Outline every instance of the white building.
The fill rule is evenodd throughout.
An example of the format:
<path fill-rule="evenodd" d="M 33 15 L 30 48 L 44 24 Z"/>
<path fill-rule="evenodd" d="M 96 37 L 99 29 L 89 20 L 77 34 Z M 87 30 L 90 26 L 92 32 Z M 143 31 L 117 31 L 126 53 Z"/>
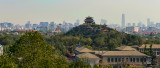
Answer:
<path fill-rule="evenodd" d="M 0 45 L 0 55 L 3 55 L 3 47 L 4 46 Z"/>
<path fill-rule="evenodd" d="M 126 27 L 126 32 L 129 33 L 138 32 L 139 28 L 138 30 L 138 27 L 132 26 L 130 27 Z"/>

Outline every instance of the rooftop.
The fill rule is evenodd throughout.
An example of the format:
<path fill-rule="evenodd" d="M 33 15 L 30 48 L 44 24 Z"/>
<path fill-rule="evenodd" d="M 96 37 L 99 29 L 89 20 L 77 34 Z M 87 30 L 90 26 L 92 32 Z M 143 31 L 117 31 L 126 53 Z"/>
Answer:
<path fill-rule="evenodd" d="M 76 56 L 79 58 L 85 58 L 96 59 L 100 59 L 100 58 L 93 54 L 89 53 L 83 53 Z"/>
<path fill-rule="evenodd" d="M 89 49 L 84 47 L 79 47 L 81 48 L 76 48 L 76 51 L 81 52 L 95 52 Z"/>
<path fill-rule="evenodd" d="M 152 48 L 155 49 L 160 48 L 160 44 L 152 44 Z M 145 45 L 146 45 L 146 48 L 150 48 L 150 44 L 145 44 L 144 44 L 138 48 L 145 48 Z"/>
<path fill-rule="evenodd" d="M 108 51 L 105 53 L 101 55 L 104 56 L 148 56 L 138 51 Z"/>
<path fill-rule="evenodd" d="M 136 49 L 135 49 L 130 46 L 123 46 L 116 48 L 116 50 L 125 51 L 136 51 Z"/>

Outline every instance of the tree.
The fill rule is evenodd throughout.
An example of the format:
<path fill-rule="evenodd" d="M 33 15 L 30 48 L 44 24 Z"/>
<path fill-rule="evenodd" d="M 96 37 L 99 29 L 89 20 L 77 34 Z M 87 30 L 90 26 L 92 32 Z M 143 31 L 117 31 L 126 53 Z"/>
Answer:
<path fill-rule="evenodd" d="M 12 55 L 15 59 L 15 63 L 18 64 L 18 67 L 23 68 L 52 68 L 56 67 L 60 68 L 65 66 L 66 68 L 68 63 L 67 63 L 66 59 L 65 59 L 54 54 L 53 51 L 52 47 L 49 45 L 47 45 L 43 37 L 40 33 L 36 32 L 26 32 L 25 34 L 21 36 L 19 40 L 17 41 L 16 42 L 13 46 L 10 47 L 11 57 Z"/>
<path fill-rule="evenodd" d="M 69 68 L 91 68 L 91 66 L 90 65 L 85 63 L 85 62 L 81 60 L 77 60 L 77 61 L 70 63 Z"/>
<path fill-rule="evenodd" d="M 147 52 L 146 43 L 144 49 L 144 54 L 147 54 L 148 56 L 148 50 Z"/>
<path fill-rule="evenodd" d="M 2 55 L 4 56 L 0 56 L 0 68 L 17 68 L 17 66 L 12 59 L 12 58 L 7 55 Z"/>
<path fill-rule="evenodd" d="M 95 64 L 93 68 L 104 68 L 100 65 L 99 65 Z"/>
<path fill-rule="evenodd" d="M 109 66 L 107 67 L 109 68 L 113 68 L 113 66 L 111 65 Z"/>

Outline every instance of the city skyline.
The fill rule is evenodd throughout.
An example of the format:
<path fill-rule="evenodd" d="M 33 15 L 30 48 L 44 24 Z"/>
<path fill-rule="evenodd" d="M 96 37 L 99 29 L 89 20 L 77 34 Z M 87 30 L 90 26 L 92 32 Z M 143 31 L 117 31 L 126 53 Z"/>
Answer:
<path fill-rule="evenodd" d="M 65 21 L 69 23 L 74 23 L 78 18 L 80 21 L 80 23 L 84 23 L 84 21 L 85 17 L 90 16 L 94 17 L 96 23 L 100 23 L 101 19 L 104 19 L 108 21 L 106 22 L 110 24 L 112 23 L 117 24 L 121 24 L 121 17 L 122 13 L 124 13 L 126 17 L 126 24 L 129 23 L 136 23 L 141 22 L 145 24 L 147 24 L 147 20 L 149 17 L 151 21 L 156 22 L 160 22 L 160 15 L 159 13 L 160 9 L 158 9 L 158 8 L 160 1 L 158 0 L 150 1 L 152 0 L 129 0 L 131 1 L 125 0 L 82 0 L 77 0 L 79 1 L 71 0 L 66 0 L 68 1 L 60 0 L 1 0 L 0 5 L 1 12 L 0 15 L 0 22 L 10 22 L 16 24 L 24 24 L 28 22 L 26 21 L 31 21 L 32 24 L 36 23 L 37 24 L 40 22 L 51 22 L 53 21 L 58 24 L 59 23 L 63 23 L 61 22 Z"/>

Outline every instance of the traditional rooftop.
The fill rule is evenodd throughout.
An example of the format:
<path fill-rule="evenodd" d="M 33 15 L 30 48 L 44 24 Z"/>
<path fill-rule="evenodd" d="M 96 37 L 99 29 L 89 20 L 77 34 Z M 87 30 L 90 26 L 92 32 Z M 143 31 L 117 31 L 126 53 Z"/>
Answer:
<path fill-rule="evenodd" d="M 129 46 L 122 46 L 117 48 L 116 49 L 116 50 L 125 51 L 135 51 L 137 50 Z"/>
<path fill-rule="evenodd" d="M 155 49 L 159 49 L 160 48 L 160 44 L 152 44 L 152 48 Z M 145 48 L 145 45 L 146 45 L 146 48 L 150 48 L 150 44 L 145 44 L 144 44 L 138 48 Z"/>
<path fill-rule="evenodd" d="M 90 23 L 94 24 L 94 22 L 93 17 L 87 16 L 89 17 L 86 17 L 85 21 L 84 19 L 85 23 L 89 24 Z"/>
<path fill-rule="evenodd" d="M 81 52 L 95 52 L 89 49 L 84 47 L 79 47 L 81 48 L 76 48 L 76 51 Z"/>
<path fill-rule="evenodd" d="M 147 55 L 142 53 L 138 51 L 108 51 L 105 53 L 101 55 L 104 56 L 147 56 Z"/>
<path fill-rule="evenodd" d="M 85 58 L 96 59 L 100 59 L 100 58 L 93 54 L 89 53 L 83 53 L 76 56 L 79 58 Z"/>
<path fill-rule="evenodd" d="M 100 55 L 105 53 L 106 52 L 108 51 L 94 51 L 94 53 Z"/>

